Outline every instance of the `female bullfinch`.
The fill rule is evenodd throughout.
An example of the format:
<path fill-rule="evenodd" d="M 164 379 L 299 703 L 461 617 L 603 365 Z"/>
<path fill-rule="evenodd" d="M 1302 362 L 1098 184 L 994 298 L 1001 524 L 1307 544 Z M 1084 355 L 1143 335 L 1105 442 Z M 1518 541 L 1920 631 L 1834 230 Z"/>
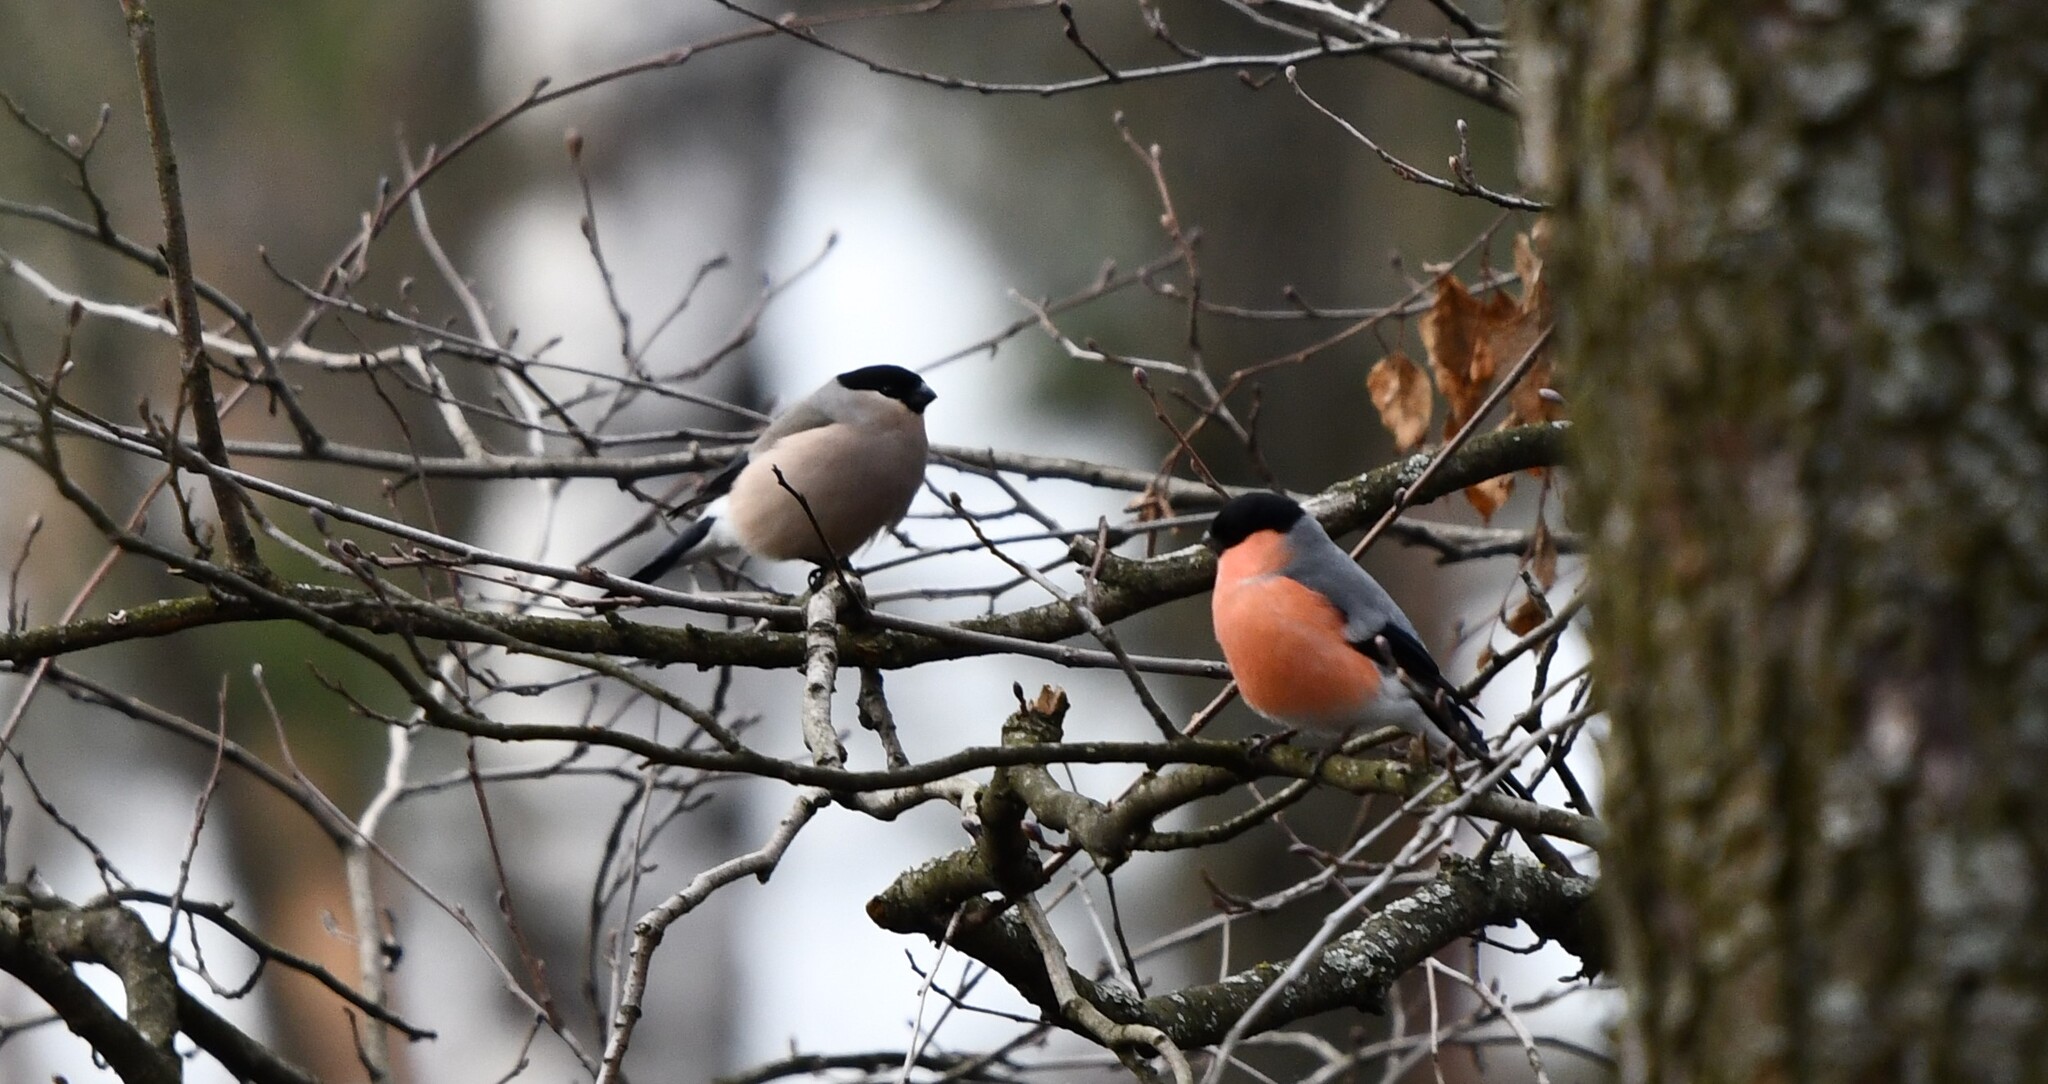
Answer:
<path fill-rule="evenodd" d="M 922 483 L 929 447 L 922 413 L 937 395 L 918 375 L 897 365 L 876 365 L 841 373 L 774 418 L 744 453 L 708 482 L 701 497 L 717 498 L 660 553 L 628 578 L 650 584 L 679 564 L 746 555 L 775 560 L 806 560 L 822 565 L 847 557 L 902 519 Z M 809 517 L 788 490 L 801 494 L 811 510 Z"/>
<path fill-rule="evenodd" d="M 1356 564 L 1297 502 L 1276 493 L 1251 493 L 1229 500 L 1216 515 L 1204 542 L 1220 554 L 1211 608 L 1215 634 L 1244 699 L 1258 713 L 1284 726 L 1340 736 L 1392 724 L 1422 738 L 1432 756 L 1442 758 L 1453 746 L 1485 764 L 1492 761 L 1466 711 L 1474 706 L 1446 680 L 1407 617 L 1378 582 Z"/>

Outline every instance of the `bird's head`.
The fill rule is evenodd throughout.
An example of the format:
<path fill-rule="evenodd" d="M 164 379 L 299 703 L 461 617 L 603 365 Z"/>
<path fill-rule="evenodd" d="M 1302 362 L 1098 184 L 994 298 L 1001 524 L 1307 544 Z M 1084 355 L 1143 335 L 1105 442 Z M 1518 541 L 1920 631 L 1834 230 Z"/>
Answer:
<path fill-rule="evenodd" d="M 926 407 L 937 398 L 936 394 L 918 374 L 900 366 L 883 364 L 864 367 L 839 374 L 835 379 L 840 386 L 853 391 L 871 391 L 901 403 L 914 413 L 922 414 Z"/>
<path fill-rule="evenodd" d="M 1284 535 L 1306 516 L 1305 510 L 1295 501 L 1281 494 L 1266 492 L 1257 492 L 1238 496 L 1225 503 L 1217 514 L 1204 538 L 1204 544 L 1220 554 L 1263 531 L 1272 531 Z"/>

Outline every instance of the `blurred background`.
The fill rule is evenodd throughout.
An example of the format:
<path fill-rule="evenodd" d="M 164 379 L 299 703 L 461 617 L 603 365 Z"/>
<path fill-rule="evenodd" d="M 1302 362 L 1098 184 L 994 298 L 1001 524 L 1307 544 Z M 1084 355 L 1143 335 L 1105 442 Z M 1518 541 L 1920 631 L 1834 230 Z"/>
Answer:
<path fill-rule="evenodd" d="M 517 117 L 443 169 L 422 191 L 434 231 L 502 337 L 570 366 L 617 371 L 619 328 L 579 223 L 586 209 L 566 139 L 578 133 L 599 236 L 620 303 L 642 334 L 674 307 L 707 261 L 727 257 L 644 355 L 657 374 L 691 366 L 752 325 L 765 282 L 778 285 L 752 336 L 695 389 L 769 411 L 841 370 L 887 361 L 923 369 L 940 398 L 927 416 L 934 443 L 992 446 L 1152 469 L 1172 444 L 1124 369 L 1077 362 L 1035 328 L 955 358 L 1031 312 L 1019 299 L 1060 298 L 1172 252 L 1153 178 L 1118 129 L 1159 150 L 1179 221 L 1197 229 L 1206 298 L 1261 310 L 1381 306 L 1404 297 L 1502 217 L 1498 209 L 1405 183 L 1275 78 L 1255 87 L 1231 69 L 1045 97 L 947 91 L 772 34 L 626 78 Z M 278 273 L 313 282 L 356 231 L 383 183 L 550 78 L 556 85 L 758 24 L 701 0 L 304 0 L 291 4 L 188 0 L 155 11 L 199 272 L 282 336 L 306 305 Z M 788 1053 L 900 1048 L 933 950 L 875 930 L 860 905 L 899 871 L 963 843 L 957 814 L 930 805 L 893 824 L 827 810 L 766 885 L 735 884 L 669 933 L 632 1061 L 641 1079 L 706 1079 Z M 8 807 L 5 880 L 37 878 L 71 900 L 101 892 L 104 875 L 58 814 L 133 884 L 174 882 L 210 764 L 204 752 L 45 689 L 27 710 L 0 783 Z M 370 684 L 362 664 L 297 629 L 222 627 L 70 660 L 80 672 L 128 689 L 303 771 L 352 816 L 377 787 L 385 735 L 322 684 Z M 119 230 L 152 245 L 161 229 L 127 39 L 113 1 L 0 0 L 0 89 L 53 133 L 85 133 L 112 106 L 92 177 Z M 397 1050 L 403 1079 L 495 1081 L 531 1057 L 526 1080 L 576 1079 L 581 1069 L 545 1035 L 525 1049 L 529 1015 L 446 912 L 384 876 L 398 939 L 395 1008 L 440 1036 Z M 345 977 L 354 974 L 340 867 L 328 842 L 272 794 L 228 779 L 197 846 L 190 896 L 235 902 L 239 918 Z M 623 799 L 616 779 L 494 786 L 490 797 L 516 910 L 571 1017 L 585 1019 L 590 887 Z M 292 484 L 518 555 L 576 563 L 645 509 L 611 482 L 571 482 L 548 517 L 549 487 L 531 482 L 388 485 L 377 472 L 268 464 Z M 1259 380 L 1259 444 L 1279 483 L 1306 492 L 1386 462 L 1394 453 L 1365 393 L 1365 370 L 1393 345 L 1419 352 L 1411 325 L 1393 323 Z M 1070 737 L 1143 740 L 1154 732 L 1121 676 L 1006 657 L 925 666 L 890 678 L 891 701 L 914 759 L 994 741 L 1013 685 L 1061 684 L 1075 700 Z M 984 4 L 846 21 L 822 32 L 845 49 L 906 69 L 990 81 L 1051 82 L 1095 73 L 1052 8 Z M 1452 153 L 1464 118 L 1482 181 L 1513 188 L 1508 119 L 1363 57 L 1303 67 L 1302 84 L 1395 153 L 1432 167 Z M 465 784 L 411 796 L 385 822 L 383 843 L 511 956 L 475 799 Z M 1138 943 L 1212 913 L 1209 879 L 1246 896 L 1296 881 L 1312 867 L 1275 833 L 1222 852 L 1156 859 L 1119 877 L 1119 903 Z M 1370 561 L 1456 675 L 1466 673 L 1513 586 L 1511 562 L 1438 567 L 1425 554 L 1382 543 Z M 723 784 L 664 837 L 637 893 L 605 921 L 613 930 L 712 863 L 756 846 L 790 801 L 787 787 Z M 30 469 L 0 471 L 0 554 L 21 551 L 33 513 L 46 513 L 17 598 L 35 622 L 53 619 L 106 546 Z M 276 970 L 225 1012 L 331 1080 L 360 1077 L 343 1008 L 313 982 Z M 167 403 L 176 360 L 161 338 L 90 322 L 79 333 L 79 397 L 122 419 L 146 396 Z M 0 247 L 70 291 L 145 306 L 161 298 L 161 282 L 41 224 L 0 216 Z M 1138 286 L 1059 317 L 1063 331 L 1121 354 L 1189 361 L 1186 303 Z M 403 224 L 379 241 L 355 292 L 439 324 L 462 310 Z M 68 165 L 18 125 L 0 126 L 0 199 L 87 214 Z M 1316 341 L 1341 323 L 1213 317 L 1200 326 L 1202 356 L 1220 374 Z M 1222 2 L 1157 3 L 1176 39 L 1220 55 L 1293 47 Z M 403 447 L 393 415 L 352 378 L 307 376 L 305 400 L 332 430 L 365 445 Z M 44 1026 L 0 1044 L 0 1080 L 104 1078 L 69 1034 Z M 1122 68 L 1174 61 L 1131 3 L 1079 9 L 1087 43 Z M 801 679 L 788 672 L 742 674 L 731 699 L 764 718 L 753 740 L 788 754 Z M 1151 653 L 1216 656 L 1200 599 L 1137 620 L 1125 641 Z M 54 357 L 62 315 L 13 277 L 0 277 L 0 313 L 32 362 Z M 745 419 L 642 395 L 616 430 L 745 429 Z M 875 573 L 875 593 L 989 581 L 986 556 Z M 88 611 L 190 592 L 152 567 L 121 561 Z M 1231 966 L 1288 954 L 1313 917 L 1245 923 L 1229 948 Z M 1120 513 L 1123 497 L 1048 481 L 1031 498 L 1070 523 Z M 1013 1020 L 958 1011 L 938 1035 L 947 1050 L 991 1045 L 1020 1030 Z M 1340 842 L 1356 802 L 1309 802 L 1288 819 L 1304 839 Z M 1539 1019 L 1553 1031 L 1597 1044 L 1607 1003 L 1582 997 Z M 465 748 L 447 734 L 425 734 L 416 779 L 460 778 Z M 314 341 L 341 350 L 391 341 L 388 330 L 341 317 L 317 328 Z M 132 503 L 148 480 L 82 447 L 78 466 Z M 276 440 L 290 431 L 253 399 L 228 420 L 232 437 Z M 571 696 L 497 705 L 510 719 L 579 718 L 586 704 Z M 1215 693 L 1215 682 L 1160 679 L 1169 708 L 1185 717 Z M 1510 265 L 1514 218 L 1465 264 L 1467 274 Z M 987 504 L 1000 496 L 982 480 L 935 468 L 933 486 Z M 1164 982 L 1215 974 L 1214 945 L 1166 965 Z M 1209 461 L 1228 482 L 1257 482 L 1251 463 L 1219 441 Z M 1572 969 L 1561 955 L 1510 964 L 1539 989 Z M 925 545 L 966 537 L 956 524 L 913 517 L 904 531 Z M 36 1000 L 0 977 L 0 1019 L 32 1018 Z M 1067 938 L 1083 968 L 1101 957 L 1097 935 L 1078 914 Z M 1112 794 L 1132 769 L 1075 768 L 1084 791 Z M 957 618 L 987 602 L 904 602 L 904 613 Z M 601 563 L 630 568 L 666 536 L 631 541 Z M 484 747 L 491 766 L 545 761 L 553 752 Z M 1509 674 L 1489 715 L 1511 715 L 1529 680 Z M 207 961 L 232 985 L 249 963 L 225 945 Z M 1329 1021 L 1331 1036 L 1369 1034 L 1380 1022 L 1354 1014 Z M 1462 502 L 1440 502 L 1421 517 L 1477 523 Z M 1595 1063 L 1562 1057 L 1555 1078 L 1597 1079 Z M 662 680 L 705 697 L 711 675 L 675 672 Z M 1030 1013 L 991 981 L 976 1003 Z M 1252 734 L 1259 726 L 1236 706 L 1221 729 Z M 1499 522 L 1528 524 L 1528 487 Z M 571 395 L 583 380 L 543 373 L 542 384 Z M 278 720 L 264 706 L 250 667 L 261 665 Z M 852 4 L 762 8 L 852 14 Z M 1028 587 L 1004 598 L 1006 608 L 1043 601 Z M 1525 1071 L 1506 1050 L 1490 1076 Z M 188 1079 L 226 1079 L 200 1058 Z M 867 561 L 902 552 L 885 538 Z"/>

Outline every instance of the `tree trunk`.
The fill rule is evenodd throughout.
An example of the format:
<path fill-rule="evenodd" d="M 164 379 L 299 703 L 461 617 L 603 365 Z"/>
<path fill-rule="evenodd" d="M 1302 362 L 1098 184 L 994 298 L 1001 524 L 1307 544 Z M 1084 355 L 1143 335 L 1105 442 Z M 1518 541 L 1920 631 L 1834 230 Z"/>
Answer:
<path fill-rule="evenodd" d="M 1599 592 L 1591 625 L 1614 736 L 1607 747 L 1612 845 L 1602 860 L 1619 970 L 1631 1002 L 1622 1037 L 1628 1080 L 2011 1080 L 2048 1078 L 2048 493 L 2048 5 L 2036 0 L 1893 4 L 1540 0 L 1521 13 L 1531 173 L 1559 202 L 1549 280 L 1559 292 L 1579 439 L 1579 508 Z"/>

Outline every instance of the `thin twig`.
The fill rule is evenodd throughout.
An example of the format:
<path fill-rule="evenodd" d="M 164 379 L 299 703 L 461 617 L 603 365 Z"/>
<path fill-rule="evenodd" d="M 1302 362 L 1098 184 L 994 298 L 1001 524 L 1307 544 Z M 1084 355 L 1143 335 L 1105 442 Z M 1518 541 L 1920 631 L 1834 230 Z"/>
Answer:
<path fill-rule="evenodd" d="M 1082 624 L 1117 660 L 1140 702 L 1167 740 L 1179 738 L 1180 730 L 1153 695 L 1117 636 L 1094 612 L 1087 602 L 1061 589 L 1041 572 L 1010 557 L 992 543 L 972 516 L 967 513 L 957 494 L 951 494 L 950 502 L 963 521 L 990 553 L 1046 591 L 1065 606 Z"/>
<path fill-rule="evenodd" d="M 158 72 L 153 19 L 144 0 L 120 0 L 128 27 L 150 140 L 165 229 L 164 256 L 172 286 L 173 311 L 180 332 L 183 406 L 192 413 L 196 442 L 202 455 L 218 467 L 229 465 L 203 340 L 203 320 L 199 311 L 177 161 L 172 147 L 169 123 Z M 257 574 L 261 567 L 252 531 L 246 522 L 241 495 L 222 477 L 208 477 L 233 564 L 245 571 Z"/>
<path fill-rule="evenodd" d="M 777 866 L 793 839 L 819 809 L 830 802 L 830 792 L 817 788 L 804 788 L 781 822 L 762 846 L 703 871 L 681 890 L 641 917 L 635 924 L 624 992 L 613 1016 L 595 1084 L 620 1084 L 624 1060 L 636 1027 L 644 1012 L 643 1004 L 652 956 L 668 927 L 694 909 L 719 888 L 749 875 L 762 879 Z"/>
<path fill-rule="evenodd" d="M 1459 195 L 1475 197 L 1513 211 L 1539 213 L 1549 210 L 1549 204 L 1521 196 L 1497 191 L 1480 184 L 1469 175 L 1469 169 L 1459 169 L 1453 179 L 1438 177 L 1397 157 L 1382 147 L 1354 125 L 1325 106 L 1301 87 L 1296 77 L 1296 69 L 1291 66 L 1284 70 L 1285 80 L 1300 98 L 1339 126 L 1383 161 L 1399 178 Z M 1468 159 L 1463 149 L 1453 162 L 1455 168 Z M 1461 143 L 1463 138 L 1463 122 L 1460 122 Z"/>

